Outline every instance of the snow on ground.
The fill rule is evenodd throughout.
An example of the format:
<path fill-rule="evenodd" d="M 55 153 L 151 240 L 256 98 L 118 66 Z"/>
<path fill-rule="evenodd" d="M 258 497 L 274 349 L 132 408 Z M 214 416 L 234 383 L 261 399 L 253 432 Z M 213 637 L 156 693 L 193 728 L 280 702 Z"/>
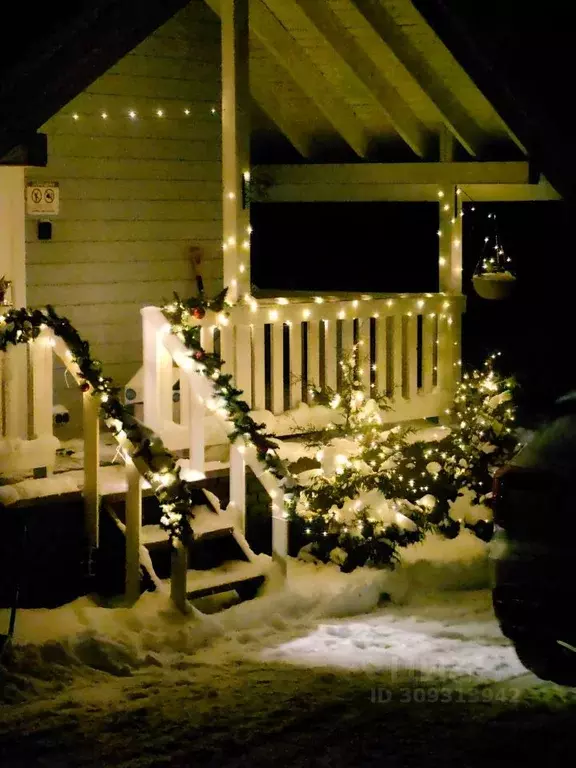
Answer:
<path fill-rule="evenodd" d="M 404 564 L 394 573 L 363 568 L 345 575 L 334 566 L 289 560 L 286 583 L 275 569 L 261 596 L 239 605 L 230 595 L 198 601 L 188 617 L 174 611 L 163 593 L 146 593 L 134 607 L 100 607 L 87 597 L 53 610 L 24 610 L 18 614 L 16 644 L 6 653 L 0 679 L 0 764 L 15 765 L 141 767 L 164 765 L 257 766 L 360 765 L 364 766 L 443 765 L 457 758 L 469 766 L 484 765 L 483 746 L 505 743 L 506 764 L 487 754 L 489 765 L 510 765 L 510 749 L 518 750 L 518 733 L 537 717 L 538 728 L 557 728 L 553 715 L 576 706 L 575 694 L 527 675 L 494 621 L 487 584 L 486 544 L 466 534 L 452 541 L 432 539 L 407 551 Z M 550 737 L 558 751 L 564 743 L 557 733 Z M 7 611 L 1 611 L 0 632 L 7 621 Z M 505 718 L 498 728 L 491 720 Z"/>
<path fill-rule="evenodd" d="M 233 663 L 239 659 L 343 668 L 416 669 L 489 680 L 505 679 L 523 672 L 507 642 L 501 637 L 492 615 L 489 598 L 485 591 L 452 592 L 456 587 L 478 590 L 487 585 L 487 546 L 466 532 L 453 541 L 434 538 L 408 549 L 402 566 L 393 572 L 364 568 L 345 575 L 337 567 L 290 560 L 285 584 L 274 567 L 262 595 L 253 601 L 234 605 L 218 613 L 211 613 L 223 597 L 198 602 L 191 616 L 183 616 L 173 610 L 165 594 L 145 593 L 135 607 L 100 608 L 88 596 L 56 609 L 20 610 L 14 643 L 4 675 L 4 699 L 18 701 L 92 680 L 97 671 L 117 676 L 144 675 L 151 668 L 174 669 L 190 663 Z M 8 611 L 0 611 L 0 626 L 7 625 Z"/>

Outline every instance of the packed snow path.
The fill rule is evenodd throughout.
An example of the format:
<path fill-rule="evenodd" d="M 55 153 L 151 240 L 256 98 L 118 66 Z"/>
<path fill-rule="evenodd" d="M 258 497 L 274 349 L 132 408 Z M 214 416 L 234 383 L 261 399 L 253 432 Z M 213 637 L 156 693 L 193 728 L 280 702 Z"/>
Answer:
<path fill-rule="evenodd" d="M 292 562 L 290 587 L 214 614 L 184 618 L 171 612 L 160 595 L 145 595 L 134 609 L 98 609 L 85 600 L 51 611 L 26 611 L 20 617 L 20 637 L 1 679 L 4 704 L 0 704 L 0 764 L 8 766 L 205 766 L 367 766 L 444 765 L 453 758 L 468 766 L 521 764 L 546 750 L 547 759 L 566 765 L 573 748 L 570 721 L 576 712 L 576 692 L 536 680 L 523 669 L 493 620 L 488 591 L 413 591 L 414 576 L 360 570 L 347 576 L 332 568 Z M 396 601 L 391 603 L 382 597 L 385 591 Z"/>

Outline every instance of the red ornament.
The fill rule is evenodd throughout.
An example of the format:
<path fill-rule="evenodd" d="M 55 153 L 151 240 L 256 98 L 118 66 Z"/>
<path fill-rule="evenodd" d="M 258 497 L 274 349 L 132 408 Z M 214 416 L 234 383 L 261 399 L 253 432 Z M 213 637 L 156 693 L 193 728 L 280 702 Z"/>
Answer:
<path fill-rule="evenodd" d="M 204 308 L 202 307 L 197 307 L 195 308 L 194 308 L 192 313 L 195 319 L 203 319 L 205 316 L 206 312 Z"/>
<path fill-rule="evenodd" d="M 201 351 L 199 350 L 194 353 L 194 358 L 197 360 L 202 360 L 204 356 L 204 353 Z"/>
<path fill-rule="evenodd" d="M 80 388 L 82 392 L 87 392 L 90 388 L 90 384 L 86 381 L 85 381 L 81 383 Z"/>

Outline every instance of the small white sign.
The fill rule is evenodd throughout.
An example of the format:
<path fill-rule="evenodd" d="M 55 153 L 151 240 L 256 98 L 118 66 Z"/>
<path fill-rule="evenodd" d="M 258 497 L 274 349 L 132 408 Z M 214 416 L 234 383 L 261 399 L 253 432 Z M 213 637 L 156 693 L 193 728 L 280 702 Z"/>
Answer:
<path fill-rule="evenodd" d="M 27 213 L 33 215 L 57 215 L 59 212 L 59 182 L 52 182 L 43 181 L 41 182 L 28 182 L 26 189 L 26 201 Z"/>

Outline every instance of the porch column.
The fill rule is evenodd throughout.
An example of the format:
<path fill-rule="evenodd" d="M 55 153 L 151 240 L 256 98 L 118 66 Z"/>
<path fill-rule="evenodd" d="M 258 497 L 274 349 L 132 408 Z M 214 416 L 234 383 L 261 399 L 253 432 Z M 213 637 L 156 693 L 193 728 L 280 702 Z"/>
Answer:
<path fill-rule="evenodd" d="M 12 283 L 6 297 L 9 303 L 16 307 L 26 306 L 25 233 L 25 168 L 16 166 L 0 166 L 0 277 L 4 276 Z M 4 433 L 8 438 L 28 438 L 28 407 L 27 396 L 28 382 L 26 345 L 19 345 L 8 349 L 0 372 L 1 384 L 4 397 L 0 397 L 0 401 L 4 401 L 3 425 Z M 4 314 L 0 308 L 0 315 Z"/>
<path fill-rule="evenodd" d="M 228 300 L 234 302 L 250 291 L 250 227 L 249 204 L 250 168 L 250 98 L 248 64 L 249 51 L 248 0 L 221 0 L 222 87 L 222 170 L 223 192 L 223 260 L 224 284 L 229 289 Z"/>
<path fill-rule="evenodd" d="M 458 186 L 446 184 L 438 188 L 439 215 L 439 290 L 447 295 L 445 312 L 441 315 L 439 361 L 440 385 L 446 394 L 446 404 L 450 405 L 455 387 L 461 376 L 461 302 L 454 299 L 462 294 L 462 202 Z M 440 135 L 440 162 L 452 162 L 455 158 L 455 138 L 445 127 Z"/>

